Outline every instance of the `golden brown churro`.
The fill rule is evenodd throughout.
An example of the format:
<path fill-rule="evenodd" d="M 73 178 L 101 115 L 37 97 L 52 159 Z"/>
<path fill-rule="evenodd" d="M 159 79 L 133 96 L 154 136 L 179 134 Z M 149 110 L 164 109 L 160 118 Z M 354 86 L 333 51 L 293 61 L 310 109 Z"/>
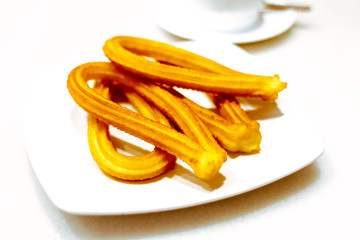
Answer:
<path fill-rule="evenodd" d="M 161 174 L 173 166 L 175 160 L 174 156 L 156 147 L 155 147 L 153 151 L 147 154 L 139 156 L 128 156 L 117 152 L 112 143 L 110 136 L 108 124 L 101 121 L 91 114 L 88 116 L 88 140 L 91 154 L 98 165 L 104 172 L 114 177 L 125 180 L 142 180 L 155 177 Z M 165 116 L 160 113 L 157 109 L 152 107 L 134 92 L 128 89 L 122 91 L 127 98 L 130 104 L 141 114 L 149 118 L 162 123 L 165 125 L 171 126 Z M 105 98 L 110 98 L 109 88 L 103 81 L 96 81 L 93 88 L 97 92 Z"/>
<path fill-rule="evenodd" d="M 188 68 L 181 68 L 174 66 L 157 62 L 149 61 L 145 56 L 154 58 L 158 61 L 171 63 L 181 66 L 188 66 L 187 57 L 193 57 L 197 55 L 170 45 L 145 39 L 123 36 L 119 36 L 107 40 L 103 48 L 105 55 L 114 63 L 126 70 L 135 74 L 167 85 L 193 89 L 207 92 L 234 95 L 248 97 L 259 97 L 268 101 L 275 101 L 279 92 L 286 88 L 286 83 L 280 81 L 278 75 L 270 76 L 263 76 L 243 73 L 234 71 L 228 74 L 224 73 L 222 74 L 206 71 L 201 71 Z M 198 62 L 200 67 L 204 58 L 200 57 L 195 57 Z"/>
<path fill-rule="evenodd" d="M 164 172 L 172 165 L 176 157 L 186 162 L 200 179 L 209 180 L 216 175 L 227 158 L 225 150 L 233 152 L 251 152 L 260 150 L 261 135 L 259 122 L 250 119 L 239 103 L 236 97 L 257 97 L 267 101 L 276 101 L 279 92 L 286 88 L 286 83 L 280 81 L 278 75 L 264 76 L 249 74 L 233 70 L 209 59 L 196 54 L 164 43 L 134 37 L 120 36 L 107 40 L 102 50 L 112 63 L 98 62 L 82 64 L 71 71 L 67 83 L 68 90 L 77 104 L 89 113 L 88 130 L 88 138 L 91 152 L 95 160 L 103 171 L 118 178 L 130 180 L 138 180 L 151 178 Z M 134 157 L 122 155 L 115 150 L 109 135 L 109 124 L 119 129 L 154 145 L 154 150 L 146 155 Z M 203 107 L 180 94 L 173 87 L 187 88 L 205 92 L 215 104 L 218 114 L 211 110 Z M 119 88 L 139 113 L 130 110 L 109 99 L 108 86 Z M 96 80 L 93 89 L 87 83 L 91 80 Z M 177 128 L 171 127 L 167 119 L 168 117 Z"/>
<path fill-rule="evenodd" d="M 188 107 L 166 90 L 149 82 L 143 82 L 132 76 L 119 70 L 111 63 L 90 63 L 84 64 L 76 68 L 70 73 L 67 84 L 70 93 L 79 106 L 102 121 L 152 144 L 172 154 L 186 162 L 194 171 L 198 178 L 207 180 L 212 178 L 219 170 L 227 158 L 226 153 L 217 143 L 209 131 L 199 119 L 196 115 L 191 112 Z M 143 116 L 121 106 L 97 94 L 94 90 L 90 88 L 87 82 L 93 79 L 107 79 L 111 81 L 131 87 L 137 91 L 140 89 L 147 92 L 147 96 L 152 94 L 151 98 L 163 112 L 164 110 L 185 134 L 180 133 L 173 129 Z"/>

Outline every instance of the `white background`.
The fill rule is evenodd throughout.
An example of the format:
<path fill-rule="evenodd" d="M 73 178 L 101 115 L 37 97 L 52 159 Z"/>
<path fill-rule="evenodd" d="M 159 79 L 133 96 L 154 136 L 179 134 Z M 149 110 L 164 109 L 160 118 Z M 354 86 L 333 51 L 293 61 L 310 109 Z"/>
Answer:
<path fill-rule="evenodd" d="M 161 30 L 156 24 L 152 15 L 153 1 L 109 1 L 66 1 L 2 1 L 0 9 L 0 55 L 1 85 L 0 104 L 1 108 L 0 129 L 0 239 L 185 239 L 262 239 L 266 238 L 289 239 L 360 239 L 357 220 L 360 213 L 358 187 L 360 180 L 359 128 L 360 118 L 360 60 L 360 2 L 356 0 L 337 1 L 331 0 L 297 1 L 311 4 L 312 12 L 299 14 L 297 22 L 291 30 L 278 37 L 262 42 L 240 46 L 261 61 L 280 70 L 281 76 L 298 95 L 324 139 L 326 149 L 323 155 L 314 163 L 299 172 L 267 186 L 233 198 L 201 206 L 168 212 L 126 216 L 74 216 L 60 211 L 50 202 L 33 172 L 27 156 L 23 133 L 23 111 L 26 87 L 33 75 L 42 67 L 63 62 L 66 72 L 68 67 L 94 60 L 106 39 L 116 35 L 132 35 L 168 42 L 182 40 Z"/>

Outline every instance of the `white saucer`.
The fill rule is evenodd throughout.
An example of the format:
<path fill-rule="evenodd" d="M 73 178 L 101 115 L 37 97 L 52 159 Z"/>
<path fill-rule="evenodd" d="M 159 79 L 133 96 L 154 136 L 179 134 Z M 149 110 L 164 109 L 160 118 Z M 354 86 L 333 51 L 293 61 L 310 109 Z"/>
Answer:
<path fill-rule="evenodd" d="M 235 43 L 248 43 L 262 41 L 280 35 L 292 27 L 296 20 L 297 13 L 293 10 L 267 12 L 262 14 L 262 18 L 258 25 L 248 31 L 236 32 L 217 32 L 203 27 L 197 24 L 199 17 L 201 17 L 201 13 L 183 15 L 186 9 L 182 9 L 181 5 L 175 5 L 172 1 L 162 0 L 158 0 L 155 11 L 155 17 L 158 24 L 161 28 L 170 33 L 183 38 L 195 40 L 199 40 L 203 39 L 210 40 L 218 40 Z"/>

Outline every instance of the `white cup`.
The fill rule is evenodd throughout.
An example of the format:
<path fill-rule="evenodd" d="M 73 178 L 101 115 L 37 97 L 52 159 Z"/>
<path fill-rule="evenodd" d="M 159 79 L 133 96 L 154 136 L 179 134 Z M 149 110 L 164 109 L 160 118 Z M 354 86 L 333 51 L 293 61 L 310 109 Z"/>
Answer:
<path fill-rule="evenodd" d="M 221 32 L 243 32 L 255 27 L 259 23 L 261 19 L 260 11 L 263 6 L 263 0 L 182 0 L 183 3 L 187 2 L 188 6 L 192 8 L 192 12 L 196 12 L 198 15 L 198 19 L 197 21 L 199 25 L 210 30 Z"/>

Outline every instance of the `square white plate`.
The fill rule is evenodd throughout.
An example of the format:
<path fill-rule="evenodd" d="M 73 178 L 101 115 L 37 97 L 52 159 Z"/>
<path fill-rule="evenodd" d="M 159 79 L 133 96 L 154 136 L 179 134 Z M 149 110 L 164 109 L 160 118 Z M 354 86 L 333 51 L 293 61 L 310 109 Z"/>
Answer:
<path fill-rule="evenodd" d="M 33 169 L 45 191 L 56 206 L 64 211 L 75 214 L 91 215 L 131 214 L 171 210 L 207 203 L 240 194 L 265 185 L 284 177 L 308 165 L 321 155 L 324 148 L 322 140 L 303 109 L 289 89 L 282 91 L 276 103 L 264 103 L 260 101 L 249 101 L 246 106 L 250 116 L 259 121 L 263 138 L 260 153 L 251 155 L 241 155 L 231 154 L 216 178 L 208 183 L 197 179 L 185 164 L 178 160 L 175 169 L 154 180 L 138 183 L 127 183 L 110 178 L 99 169 L 89 152 L 86 134 L 86 113 L 75 104 L 68 92 L 66 86 L 67 75 L 71 69 L 65 69 L 64 65 L 44 66 L 29 83 L 25 113 L 25 136 L 28 153 Z M 276 73 L 258 64 L 255 59 L 238 47 L 232 44 L 224 45 L 200 42 L 184 42 L 177 45 L 215 60 L 225 65 L 244 72 L 272 75 Z M 202 105 L 210 106 L 206 98 L 201 97 L 198 92 L 186 91 L 189 96 L 199 100 Z M 133 141 L 148 150 L 148 144 L 128 138 L 116 131 L 112 133 L 126 137 L 125 141 Z"/>

